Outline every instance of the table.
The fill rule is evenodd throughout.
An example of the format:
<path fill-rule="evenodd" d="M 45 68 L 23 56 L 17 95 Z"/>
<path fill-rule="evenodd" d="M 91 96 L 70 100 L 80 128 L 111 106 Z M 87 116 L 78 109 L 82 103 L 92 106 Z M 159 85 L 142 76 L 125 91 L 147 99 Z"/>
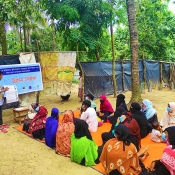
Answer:
<path fill-rule="evenodd" d="M 27 107 L 20 107 L 18 108 L 14 108 L 13 110 L 14 116 L 14 120 L 15 122 L 19 122 L 20 125 L 22 120 L 23 122 L 29 110 L 29 108 Z"/>

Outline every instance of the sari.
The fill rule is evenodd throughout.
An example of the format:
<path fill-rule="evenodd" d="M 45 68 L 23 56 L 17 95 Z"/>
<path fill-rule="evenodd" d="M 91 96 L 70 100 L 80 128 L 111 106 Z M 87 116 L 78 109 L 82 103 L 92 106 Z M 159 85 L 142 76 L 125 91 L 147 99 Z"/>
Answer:
<path fill-rule="evenodd" d="M 51 116 L 47 118 L 46 122 L 45 131 L 45 141 L 46 145 L 52 148 L 55 148 L 56 146 L 56 133 L 58 126 L 58 120 L 59 110 L 56 108 L 52 108 L 51 115 Z"/>
<path fill-rule="evenodd" d="M 71 144 L 71 136 L 74 131 L 75 128 L 74 123 L 74 114 L 71 110 L 67 110 L 64 114 L 64 116 L 62 122 L 59 123 L 59 126 L 56 133 L 56 153 L 60 154 L 61 155 L 68 156 L 68 157 L 70 156 Z"/>
<path fill-rule="evenodd" d="M 36 131 L 41 129 L 45 128 L 45 125 L 46 117 L 48 113 L 47 109 L 43 106 L 41 106 L 40 105 L 39 110 L 35 116 L 32 120 L 32 122 L 30 123 L 28 132 L 31 134 Z"/>

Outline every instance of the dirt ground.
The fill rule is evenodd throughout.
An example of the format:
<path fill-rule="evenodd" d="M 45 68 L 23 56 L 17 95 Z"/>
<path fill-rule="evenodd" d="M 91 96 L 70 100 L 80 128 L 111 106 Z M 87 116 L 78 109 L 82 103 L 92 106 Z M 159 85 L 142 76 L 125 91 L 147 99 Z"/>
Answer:
<path fill-rule="evenodd" d="M 12 127 L 20 124 L 14 123 L 12 109 L 7 110 L 3 111 L 3 117 L 4 123 L 10 124 L 10 128 L 8 129 L 8 133 L 4 133 L 0 132 L 0 175 L 31 175 L 29 174 L 38 175 L 76 175 L 80 174 L 91 175 L 99 175 L 100 173 L 93 169 L 88 167 L 84 167 L 70 161 L 70 159 L 62 156 L 57 155 L 54 151 L 45 145 L 19 132 Z M 74 110 L 81 105 L 77 96 L 77 85 L 74 84 L 71 91 L 71 96 L 69 100 L 63 102 L 59 96 L 54 95 L 41 97 L 40 100 L 40 104 L 44 105 L 48 110 L 50 115 L 51 108 L 56 107 L 62 112 L 68 109 Z M 145 92 L 145 94 L 142 94 L 142 99 L 147 99 L 151 100 L 157 112 L 160 120 L 163 114 L 166 109 L 168 102 L 175 101 L 175 92 L 169 90 L 165 88 L 161 91 L 155 90 L 154 88 L 152 92 Z M 112 104 L 115 109 L 115 103 L 116 99 L 112 96 L 108 96 L 108 99 Z M 131 96 L 131 92 L 125 92 L 124 94 L 126 97 L 126 103 L 128 103 Z M 97 111 L 99 108 L 99 99 L 96 99 Z"/>

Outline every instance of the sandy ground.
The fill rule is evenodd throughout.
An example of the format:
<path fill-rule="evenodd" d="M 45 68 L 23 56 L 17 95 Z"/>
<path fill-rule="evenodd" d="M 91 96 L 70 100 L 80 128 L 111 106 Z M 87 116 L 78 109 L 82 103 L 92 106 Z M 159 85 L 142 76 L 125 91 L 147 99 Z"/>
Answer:
<path fill-rule="evenodd" d="M 80 174 L 85 175 L 99 175 L 100 173 L 93 169 L 88 167 L 84 167 L 70 161 L 70 159 L 62 156 L 57 155 L 54 151 L 45 145 L 19 132 L 12 127 L 20 124 L 14 123 L 12 109 L 7 110 L 3 111 L 3 115 L 4 123 L 10 124 L 10 128 L 8 129 L 8 133 L 4 133 L 0 132 L 0 175 L 31 175 L 29 174 L 38 175 L 76 175 Z M 72 90 L 71 96 L 69 100 L 65 102 L 62 101 L 61 98 L 55 95 L 47 96 L 40 98 L 40 104 L 45 105 L 48 110 L 50 116 L 50 111 L 52 107 L 57 107 L 62 112 L 68 109 L 74 110 L 81 105 L 77 96 L 77 85 L 73 85 Z M 168 102 L 175 101 L 175 92 L 171 91 L 167 89 L 160 91 L 153 89 L 153 92 L 144 92 L 146 93 L 141 95 L 143 99 L 148 99 L 152 101 L 155 108 L 157 111 L 160 120 L 163 114 L 166 109 Z M 112 104 L 115 109 L 115 103 L 116 99 L 112 96 L 108 96 L 108 99 Z M 126 100 L 127 104 L 129 101 L 131 96 L 131 92 L 125 92 Z M 99 99 L 96 99 L 97 109 L 99 109 Z"/>

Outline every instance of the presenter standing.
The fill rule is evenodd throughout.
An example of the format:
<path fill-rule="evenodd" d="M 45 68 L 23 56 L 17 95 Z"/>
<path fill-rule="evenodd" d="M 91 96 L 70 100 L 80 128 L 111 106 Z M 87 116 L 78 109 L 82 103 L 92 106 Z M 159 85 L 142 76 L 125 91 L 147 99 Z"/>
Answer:
<path fill-rule="evenodd" d="M 5 91 L 8 91 L 8 87 L 4 88 L 2 88 L 1 82 L 0 84 L 0 128 L 1 132 L 6 132 L 8 131 L 4 128 L 8 128 L 8 126 L 4 124 L 3 125 L 2 114 L 2 106 L 4 102 L 3 95 Z M 0 73 L 0 80 L 2 80 L 3 74 L 1 70 Z"/>

